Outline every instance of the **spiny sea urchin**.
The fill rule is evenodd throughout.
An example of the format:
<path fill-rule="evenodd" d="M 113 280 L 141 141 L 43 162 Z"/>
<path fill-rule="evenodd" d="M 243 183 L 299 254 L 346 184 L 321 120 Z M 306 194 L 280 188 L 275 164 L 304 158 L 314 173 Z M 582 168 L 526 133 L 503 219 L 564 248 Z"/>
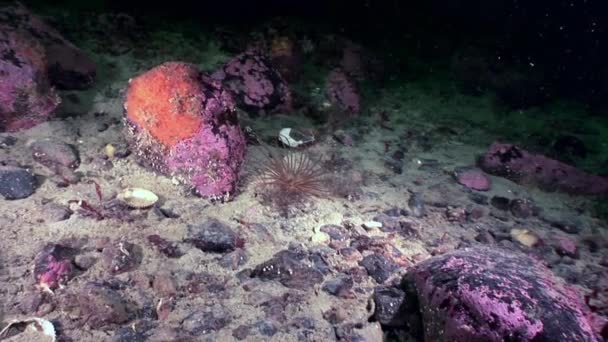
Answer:
<path fill-rule="evenodd" d="M 329 193 L 326 184 L 326 180 L 327 172 L 318 161 L 314 160 L 305 153 L 297 151 L 284 154 L 275 155 L 269 154 L 265 160 L 259 164 L 256 170 L 256 176 L 253 182 L 255 186 L 264 190 L 264 196 L 285 213 L 289 206 L 297 204 L 310 197 L 326 197 Z"/>

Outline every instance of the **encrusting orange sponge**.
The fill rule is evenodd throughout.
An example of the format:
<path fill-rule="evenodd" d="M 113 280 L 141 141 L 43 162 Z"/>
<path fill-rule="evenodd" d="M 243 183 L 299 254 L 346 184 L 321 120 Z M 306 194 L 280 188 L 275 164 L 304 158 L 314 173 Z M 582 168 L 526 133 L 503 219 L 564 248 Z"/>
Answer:
<path fill-rule="evenodd" d="M 198 71 L 183 63 L 175 62 L 168 62 L 146 72 L 131 80 L 127 92 L 125 106 L 127 119 L 150 134 L 154 138 L 169 148 L 173 146 L 178 142 L 191 137 L 199 130 L 202 120 L 200 113 L 204 111 L 203 101 L 198 94 L 203 94 Z"/>

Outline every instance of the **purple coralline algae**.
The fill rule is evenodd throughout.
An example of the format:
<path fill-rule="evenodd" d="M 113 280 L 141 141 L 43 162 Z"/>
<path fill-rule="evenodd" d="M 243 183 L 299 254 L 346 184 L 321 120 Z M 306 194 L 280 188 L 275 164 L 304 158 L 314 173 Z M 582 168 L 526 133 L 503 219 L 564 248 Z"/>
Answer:
<path fill-rule="evenodd" d="M 46 56 L 43 48 L 34 37 L 25 32 L 16 31 L 0 23 L 0 132 L 6 131 L 13 132 L 33 127 L 49 118 L 61 101 L 54 88 L 50 84 L 47 76 L 48 68 Z"/>
<path fill-rule="evenodd" d="M 608 178 L 589 174 L 572 166 L 542 155 L 535 155 L 514 145 L 504 143 L 494 142 L 480 161 L 480 166 L 485 172 L 495 175 L 505 177 L 520 184 L 534 184 L 545 190 L 553 191 L 557 190 L 572 194 L 579 194 L 596 195 L 608 193 Z"/>
<path fill-rule="evenodd" d="M 266 115 L 280 111 L 288 112 L 292 110 L 292 95 L 287 83 L 278 71 L 273 68 L 269 57 L 262 53 L 260 49 L 252 48 L 238 55 L 229 61 L 221 68 L 213 73 L 212 77 L 222 82 L 226 88 L 232 92 L 239 108 L 254 116 Z"/>
<path fill-rule="evenodd" d="M 361 102 L 359 93 L 356 85 L 344 71 L 340 68 L 336 68 L 330 72 L 327 78 L 325 88 L 326 95 L 332 105 L 339 109 L 355 115 L 359 114 L 361 110 Z"/>
<path fill-rule="evenodd" d="M 15 4 L 3 7 L 0 7 L 0 25 L 5 29 L 18 32 L 27 33 L 37 40 L 42 46 L 48 62 L 48 76 L 52 84 L 62 89 L 86 89 L 92 85 L 96 77 L 96 63 L 81 50 L 62 36 L 59 32 L 50 26 L 20 3 L 16 2 Z"/>
<path fill-rule="evenodd" d="M 500 341 L 599 341 L 592 328 L 589 320 L 590 314 L 576 291 L 560 281 L 543 264 L 520 252 L 486 247 L 476 247 L 459 250 L 429 259 L 417 265 L 412 272 L 423 320 L 425 341 L 481 341 L 485 342 Z"/>

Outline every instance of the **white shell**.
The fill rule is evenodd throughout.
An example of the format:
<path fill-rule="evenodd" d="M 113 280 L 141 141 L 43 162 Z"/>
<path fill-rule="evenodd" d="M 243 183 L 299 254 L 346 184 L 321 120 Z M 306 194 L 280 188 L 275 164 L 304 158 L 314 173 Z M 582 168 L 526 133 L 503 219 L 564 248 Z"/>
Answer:
<path fill-rule="evenodd" d="M 125 188 L 121 193 L 117 195 L 117 199 L 125 203 L 129 206 L 133 208 L 138 208 L 138 209 L 150 207 L 156 203 L 159 199 L 157 195 L 151 191 L 141 188 Z"/>
<path fill-rule="evenodd" d="M 295 148 L 304 144 L 310 143 L 314 141 L 313 135 L 307 138 L 305 136 L 301 139 L 294 138 L 294 134 L 302 136 L 302 133 L 297 134 L 297 132 L 291 128 L 282 128 L 279 133 L 279 138 L 280 142 L 289 147 Z"/>
<path fill-rule="evenodd" d="M 2 339 L 6 333 L 13 325 L 25 323 L 27 325 L 26 330 L 21 334 L 28 334 L 28 338 L 29 337 L 35 338 L 36 341 L 47 342 L 56 342 L 56 332 L 53 323 L 45 319 L 34 317 L 23 319 L 16 319 L 11 321 L 0 333 L 0 339 Z M 38 335 L 36 337 L 30 336 L 34 334 Z"/>

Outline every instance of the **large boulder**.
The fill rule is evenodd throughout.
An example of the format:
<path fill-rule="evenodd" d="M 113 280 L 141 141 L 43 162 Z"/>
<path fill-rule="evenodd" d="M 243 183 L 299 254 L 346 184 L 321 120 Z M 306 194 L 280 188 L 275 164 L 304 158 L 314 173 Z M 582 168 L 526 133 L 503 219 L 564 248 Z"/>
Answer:
<path fill-rule="evenodd" d="M 62 89 L 85 89 L 92 85 L 96 76 L 96 66 L 93 60 L 87 56 L 84 52 L 66 39 L 56 30 L 50 26 L 20 3 L 16 3 L 11 5 L 0 7 L 0 25 L 9 30 L 28 34 L 38 42 L 43 48 L 48 64 L 48 74 L 52 84 Z"/>
<path fill-rule="evenodd" d="M 16 30 L 2 23 L 0 18 L 0 132 L 13 132 L 24 129 L 30 128 L 48 119 L 61 101 L 56 91 L 48 79 L 48 62 L 44 48 L 36 38 L 27 32 Z"/>
<path fill-rule="evenodd" d="M 561 191 L 573 194 L 608 194 L 608 178 L 589 174 L 572 166 L 542 155 L 533 154 L 512 144 L 495 142 L 480 160 L 480 167 L 486 172 L 494 175 L 501 176 L 522 184 L 532 184 L 549 191 Z"/>
<path fill-rule="evenodd" d="M 499 341 L 599 341 L 590 324 L 588 312 L 578 293 L 559 280 L 541 263 L 520 252 L 499 249 L 498 247 L 476 247 L 456 251 L 429 259 L 417 265 L 410 274 L 414 283 L 421 311 L 426 341 L 482 341 L 486 342 Z"/>
<path fill-rule="evenodd" d="M 238 55 L 229 61 L 221 68 L 213 73 L 212 77 L 222 82 L 225 87 L 231 91 L 237 103 L 238 107 L 247 112 L 253 116 L 262 116 L 281 111 L 291 111 L 292 107 L 292 95 L 287 83 L 280 73 L 272 67 L 270 58 L 258 48 L 251 48 L 246 51 Z"/>
<path fill-rule="evenodd" d="M 198 70 L 195 65 L 179 62 L 167 62 L 153 68 L 130 80 L 124 105 L 127 130 L 126 135 L 137 158 L 140 163 L 162 173 L 176 178 L 195 190 L 200 196 L 210 198 L 224 198 L 234 192 L 239 172 L 245 153 L 245 137 L 238 123 L 233 99 L 229 92 L 223 88 L 220 82 L 209 77 Z"/>

